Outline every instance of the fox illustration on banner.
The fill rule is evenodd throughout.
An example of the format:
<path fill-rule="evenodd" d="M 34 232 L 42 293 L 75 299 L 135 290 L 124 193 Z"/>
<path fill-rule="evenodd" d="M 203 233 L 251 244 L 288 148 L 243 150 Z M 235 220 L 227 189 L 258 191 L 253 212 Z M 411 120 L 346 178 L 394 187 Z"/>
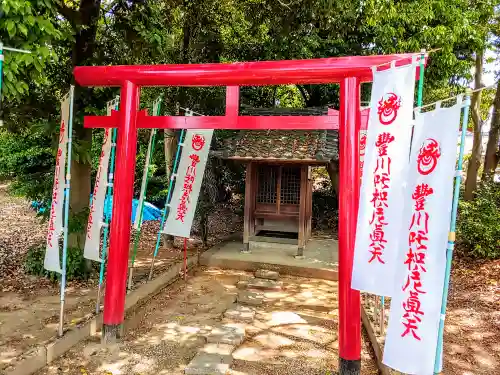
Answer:
<path fill-rule="evenodd" d="M 63 228 L 64 189 L 65 185 L 65 171 L 68 141 L 68 128 L 70 113 L 70 95 L 68 94 L 61 102 L 61 123 L 60 127 L 58 148 L 56 158 L 56 163 L 53 188 L 52 193 L 52 199 L 49 217 L 49 225 L 46 243 L 46 249 L 44 261 L 44 267 L 46 270 L 60 273 L 62 272 L 60 260 L 60 256 L 59 241 Z"/>
<path fill-rule="evenodd" d="M 462 107 L 460 100 L 457 104 L 450 108 L 438 108 L 434 111 L 416 114 L 416 119 L 405 200 L 400 238 L 401 249 L 396 260 L 396 268 L 387 336 L 384 348 L 384 364 L 407 374 L 429 375 L 434 373 L 434 366 L 446 262 L 446 250 L 452 205 L 453 186 L 452 182 L 455 174 L 457 139 Z"/>
<path fill-rule="evenodd" d="M 356 236 L 352 280 L 352 288 L 379 295 L 389 296 L 392 292 L 395 261 L 399 247 L 403 198 L 405 186 L 411 137 L 411 126 L 413 122 L 413 103 L 417 60 L 415 56 L 411 64 L 396 68 L 394 61 L 389 69 L 378 71 L 374 68 L 369 121 L 364 152 L 363 168 Z"/>

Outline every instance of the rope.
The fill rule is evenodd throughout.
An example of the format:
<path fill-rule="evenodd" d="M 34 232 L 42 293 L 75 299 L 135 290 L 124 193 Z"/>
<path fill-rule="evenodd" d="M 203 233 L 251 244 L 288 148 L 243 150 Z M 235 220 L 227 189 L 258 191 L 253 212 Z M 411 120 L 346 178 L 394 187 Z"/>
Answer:
<path fill-rule="evenodd" d="M 206 116 L 202 114 L 194 111 L 190 109 L 181 107 L 179 105 L 179 109 L 181 109 L 185 111 L 189 111 L 194 114 L 201 116 Z"/>
<path fill-rule="evenodd" d="M 447 101 L 453 100 L 462 95 L 473 94 L 471 93 L 477 92 L 488 89 L 494 88 L 497 86 L 498 82 L 495 83 L 491 85 L 472 90 L 470 89 L 466 89 L 465 93 L 461 93 L 457 95 L 428 104 L 425 105 L 420 107 L 415 107 L 414 110 L 422 109 L 425 108 L 436 105 L 437 103 L 441 103 Z"/>

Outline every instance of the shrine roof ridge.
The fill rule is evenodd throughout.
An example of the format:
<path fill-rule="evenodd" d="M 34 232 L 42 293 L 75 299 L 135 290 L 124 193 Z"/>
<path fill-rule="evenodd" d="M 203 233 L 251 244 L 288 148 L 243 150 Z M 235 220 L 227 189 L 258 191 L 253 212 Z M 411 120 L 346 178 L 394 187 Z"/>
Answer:
<path fill-rule="evenodd" d="M 336 57 L 298 60 L 265 61 L 222 63 L 188 64 L 99 66 L 79 66 L 74 68 L 74 75 L 77 83 L 82 86 L 121 86 L 123 82 L 129 81 L 141 86 L 239 86 L 291 84 L 315 84 L 339 82 L 347 76 L 357 77 L 364 82 L 372 80 L 372 67 L 395 61 L 397 66 L 404 65 L 410 63 L 415 53 L 405 54 L 357 56 Z"/>

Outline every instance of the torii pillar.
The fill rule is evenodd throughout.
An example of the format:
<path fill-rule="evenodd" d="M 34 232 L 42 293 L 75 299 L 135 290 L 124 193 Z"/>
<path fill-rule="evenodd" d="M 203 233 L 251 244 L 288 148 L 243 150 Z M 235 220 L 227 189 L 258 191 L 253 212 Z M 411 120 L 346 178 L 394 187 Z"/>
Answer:
<path fill-rule="evenodd" d="M 339 278 L 338 286 L 339 304 L 339 367 L 341 375 L 360 374 L 361 338 L 360 293 L 350 288 L 360 184 L 359 131 L 361 127 L 366 128 L 366 115 L 362 125 L 360 109 L 360 83 L 372 80 L 372 66 L 398 61 L 397 66 L 411 63 L 412 54 L 396 55 L 347 57 L 304 60 L 250 62 L 246 63 L 130 66 L 100 66 L 76 67 L 74 71 L 76 82 L 82 86 L 121 86 L 120 112 L 113 111 L 111 116 L 86 116 L 84 122 L 84 127 L 118 128 L 113 211 L 113 217 L 110 228 L 110 243 L 105 295 L 103 337 L 110 340 L 116 339 L 119 326 L 123 323 L 127 278 L 137 134 L 137 128 L 206 129 L 284 129 L 293 130 L 338 129 L 340 141 L 339 184 Z M 335 114 L 324 116 L 238 116 L 238 86 L 293 84 L 318 84 L 322 83 L 339 83 L 341 88 L 340 95 L 340 116 Z M 141 86 L 228 86 L 226 116 L 187 117 L 183 116 L 149 116 L 143 111 L 139 111 L 139 95 Z"/>

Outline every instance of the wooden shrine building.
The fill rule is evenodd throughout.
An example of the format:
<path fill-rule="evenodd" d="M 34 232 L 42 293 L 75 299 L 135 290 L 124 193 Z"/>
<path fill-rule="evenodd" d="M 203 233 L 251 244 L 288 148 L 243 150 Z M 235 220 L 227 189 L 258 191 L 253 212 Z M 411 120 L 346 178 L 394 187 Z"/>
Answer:
<path fill-rule="evenodd" d="M 258 242 L 267 242 L 283 244 L 292 244 L 297 246 L 297 255 L 301 256 L 312 231 L 312 190 L 313 184 L 311 170 L 313 166 L 325 165 L 334 160 L 338 160 L 338 130 L 310 130 L 306 131 L 296 130 L 240 130 L 225 142 L 224 151 L 217 153 L 225 159 L 244 162 L 246 166 L 243 247 L 243 251 L 247 251 Z M 299 116 L 310 115 L 319 116 L 328 113 L 326 109 L 303 109 L 299 110 L 281 109 L 263 110 L 255 109 L 244 111 L 253 115 L 288 115 Z"/>

